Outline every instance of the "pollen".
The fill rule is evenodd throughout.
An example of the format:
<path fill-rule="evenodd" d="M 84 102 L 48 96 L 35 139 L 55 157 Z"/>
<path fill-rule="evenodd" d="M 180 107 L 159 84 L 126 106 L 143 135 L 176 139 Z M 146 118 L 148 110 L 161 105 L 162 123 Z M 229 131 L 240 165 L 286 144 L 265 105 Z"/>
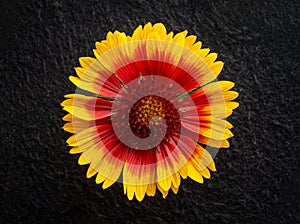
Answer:
<path fill-rule="evenodd" d="M 180 117 L 176 108 L 170 101 L 161 97 L 153 95 L 149 95 L 142 98 L 133 105 L 130 111 L 129 116 L 129 121 L 130 127 L 133 133 L 138 137 L 142 138 L 146 138 L 151 135 L 150 126 L 157 126 L 162 125 L 163 120 L 165 120 L 167 127 L 167 134 L 176 133 L 180 130 Z"/>

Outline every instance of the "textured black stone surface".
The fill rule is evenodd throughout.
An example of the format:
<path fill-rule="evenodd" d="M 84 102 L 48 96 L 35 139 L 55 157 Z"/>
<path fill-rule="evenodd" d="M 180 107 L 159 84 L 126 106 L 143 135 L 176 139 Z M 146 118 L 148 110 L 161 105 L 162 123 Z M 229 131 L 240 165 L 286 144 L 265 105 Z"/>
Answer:
<path fill-rule="evenodd" d="M 0 62 L 1 147 L 0 217 L 1 223 L 117 223 L 122 221 L 132 223 L 299 223 L 299 113 L 296 109 L 299 104 L 299 1 L 165 1 L 85 1 L 15 1 L 2 0 L 0 4 L 1 11 Z M 65 141 L 69 135 L 61 129 L 63 112 L 60 105 L 64 95 L 76 89 L 68 80 L 68 76 L 74 74 L 73 67 L 78 66 L 78 56 L 91 56 L 95 41 L 104 39 L 107 32 L 116 29 L 130 34 L 135 27 L 148 21 L 164 23 L 169 30 L 180 31 L 186 29 L 203 41 L 205 47 L 210 47 L 212 51 L 219 52 L 219 59 L 226 63 L 219 79 L 231 80 L 236 83 L 235 89 L 240 92 L 240 106 L 230 119 L 235 127 L 230 150 L 221 150 L 215 159 L 218 171 L 202 185 L 190 180 L 183 181 L 178 194 L 170 193 L 165 201 L 158 193 L 154 198 L 146 197 L 141 203 L 127 199 L 120 184 L 115 184 L 105 191 L 91 179 L 85 179 L 87 167 L 77 165 L 77 155 L 69 155 Z"/>

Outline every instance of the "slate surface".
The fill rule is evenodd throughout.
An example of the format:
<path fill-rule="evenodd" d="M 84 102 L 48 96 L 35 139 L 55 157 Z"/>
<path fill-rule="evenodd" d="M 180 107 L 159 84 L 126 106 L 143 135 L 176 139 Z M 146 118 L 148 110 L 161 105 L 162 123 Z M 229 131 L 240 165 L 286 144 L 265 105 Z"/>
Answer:
<path fill-rule="evenodd" d="M 0 219 L 5 223 L 115 223 L 121 222 L 136 223 L 299 223 L 299 113 L 296 109 L 299 103 L 299 1 L 159 1 L 153 2 L 144 0 L 134 1 L 38 1 L 22 2 L 1 0 L 1 10 L 0 63 L 1 147 Z M 172 193 L 164 200 L 159 193 L 153 198 L 148 197 L 141 203 L 127 200 L 119 183 L 104 191 L 90 179 L 84 178 L 87 167 L 77 165 L 77 156 L 69 155 L 65 141 L 69 135 L 61 129 L 63 112 L 60 105 L 64 95 L 73 92 L 75 88 L 68 80 L 68 76 L 74 73 L 73 67 L 78 66 L 78 56 L 91 56 L 95 41 L 104 39 L 106 32 L 117 29 L 130 34 L 138 24 L 144 24 L 148 21 L 164 23 L 169 30 L 180 31 L 186 29 L 203 41 L 205 47 L 210 47 L 212 51 L 219 52 L 219 59 L 226 63 L 220 79 L 231 80 L 236 83 L 235 89 L 240 92 L 240 106 L 230 119 L 235 126 L 230 150 L 221 150 L 215 159 L 218 171 L 202 185 L 189 180 L 184 180 L 177 196 Z"/>

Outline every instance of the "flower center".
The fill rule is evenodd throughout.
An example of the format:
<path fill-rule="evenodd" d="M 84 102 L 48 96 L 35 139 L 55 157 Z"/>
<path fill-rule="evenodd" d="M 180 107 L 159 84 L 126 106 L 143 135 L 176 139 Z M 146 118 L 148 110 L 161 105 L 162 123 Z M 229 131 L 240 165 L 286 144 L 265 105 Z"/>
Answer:
<path fill-rule="evenodd" d="M 153 95 L 149 95 L 142 98 L 135 103 L 132 107 L 129 114 L 129 121 L 130 127 L 132 131 L 137 137 L 142 138 L 146 138 L 151 135 L 150 126 L 160 128 L 163 122 L 166 122 L 167 130 L 165 138 L 169 137 L 173 133 L 178 133 L 181 127 L 180 118 L 179 114 L 175 106 L 168 100 L 158 96 Z"/>

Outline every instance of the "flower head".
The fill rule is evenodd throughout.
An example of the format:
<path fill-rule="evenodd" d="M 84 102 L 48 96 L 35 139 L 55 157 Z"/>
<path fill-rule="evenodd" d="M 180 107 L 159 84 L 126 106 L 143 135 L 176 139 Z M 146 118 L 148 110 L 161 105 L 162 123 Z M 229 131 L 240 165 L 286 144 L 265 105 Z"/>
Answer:
<path fill-rule="evenodd" d="M 163 24 L 159 23 L 153 25 L 149 23 L 143 27 L 139 26 L 130 37 L 118 31 L 108 33 L 106 40 L 96 43 L 95 58 L 86 57 L 78 59 L 81 66 L 75 69 L 78 76 L 70 76 L 70 80 L 78 87 L 75 94 L 65 95 L 67 99 L 62 102 L 63 109 L 69 113 L 63 119 L 67 122 L 63 129 L 74 134 L 67 141 L 68 145 L 72 147 L 70 153 L 81 153 L 79 164 L 90 164 L 87 173 L 87 178 L 96 175 L 96 183 L 103 183 L 102 188 L 107 188 L 117 181 L 123 182 L 124 192 L 130 200 L 136 197 L 140 202 L 145 195 L 154 196 L 157 189 L 166 197 L 170 189 L 176 194 L 182 179 L 189 177 L 198 182 L 203 184 L 203 178 L 210 178 L 210 171 L 215 171 L 215 166 L 213 160 L 216 151 L 207 149 L 229 148 L 228 138 L 233 136 L 231 131 L 232 125 L 225 120 L 239 104 L 233 101 L 239 94 L 231 89 L 235 84 L 228 81 L 217 81 L 217 77 L 222 69 L 224 63 L 216 60 L 218 54 L 210 53 L 208 48 L 201 48 L 201 42 L 196 42 L 196 37 L 192 35 L 188 36 L 186 30 L 175 35 L 167 32 Z"/>

